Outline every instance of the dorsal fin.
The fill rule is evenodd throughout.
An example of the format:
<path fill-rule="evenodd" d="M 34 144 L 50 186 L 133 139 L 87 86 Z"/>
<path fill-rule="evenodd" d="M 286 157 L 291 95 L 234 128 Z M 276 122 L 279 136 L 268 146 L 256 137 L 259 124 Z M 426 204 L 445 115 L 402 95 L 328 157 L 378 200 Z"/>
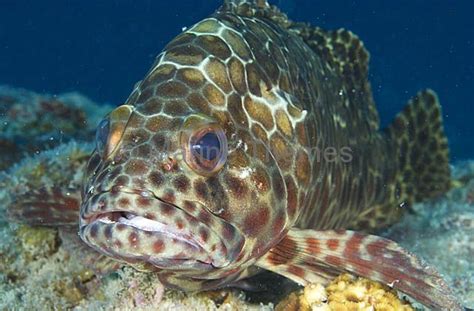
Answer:
<path fill-rule="evenodd" d="M 306 23 L 294 22 L 290 19 L 274 5 L 269 5 L 266 0 L 224 0 L 224 3 L 218 11 L 218 13 L 231 12 L 240 16 L 263 18 L 270 19 L 281 27 L 301 37 L 306 44 L 338 73 L 343 79 L 343 83 L 349 100 L 350 110 L 359 113 L 357 120 L 367 120 L 370 131 L 375 131 L 379 129 L 379 118 L 372 95 L 370 84 L 368 80 L 368 71 L 369 53 L 365 48 L 363 42 L 353 33 L 345 29 L 341 29 L 332 31 L 327 31 L 318 27 L 314 27 Z"/>
<path fill-rule="evenodd" d="M 231 12 L 240 16 L 251 17 L 255 17 L 266 18 L 271 20 L 279 25 L 284 28 L 288 28 L 293 22 L 288 19 L 287 15 L 280 11 L 276 6 L 268 4 L 267 0 L 224 0 L 223 5 L 216 11 L 219 13 Z"/>
<path fill-rule="evenodd" d="M 368 80 L 368 72 L 369 54 L 364 45 L 357 35 L 346 29 L 340 29 L 332 31 L 327 31 L 317 27 L 312 27 L 306 24 L 299 23 L 292 25 L 290 30 L 301 36 L 307 45 L 325 61 L 338 71 L 343 79 L 347 94 L 350 100 L 350 104 L 358 111 L 363 114 L 364 119 L 368 120 L 371 130 L 379 130 L 379 118 L 372 95 L 370 84 Z"/>

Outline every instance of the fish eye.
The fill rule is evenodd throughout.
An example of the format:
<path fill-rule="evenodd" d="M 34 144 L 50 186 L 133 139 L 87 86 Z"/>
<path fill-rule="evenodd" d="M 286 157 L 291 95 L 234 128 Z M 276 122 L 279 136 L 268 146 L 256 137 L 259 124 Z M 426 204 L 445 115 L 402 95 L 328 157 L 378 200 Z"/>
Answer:
<path fill-rule="evenodd" d="M 214 174 L 222 168 L 227 158 L 227 140 L 224 132 L 220 126 L 216 124 L 207 124 L 191 133 L 185 147 L 186 151 L 186 162 L 193 170 L 202 175 L 208 176 Z"/>
<path fill-rule="evenodd" d="M 110 129 L 110 122 L 109 118 L 104 118 L 99 124 L 96 130 L 96 134 L 95 138 L 96 144 L 96 148 L 99 153 L 99 154 L 104 155 L 104 154 L 108 140 Z"/>

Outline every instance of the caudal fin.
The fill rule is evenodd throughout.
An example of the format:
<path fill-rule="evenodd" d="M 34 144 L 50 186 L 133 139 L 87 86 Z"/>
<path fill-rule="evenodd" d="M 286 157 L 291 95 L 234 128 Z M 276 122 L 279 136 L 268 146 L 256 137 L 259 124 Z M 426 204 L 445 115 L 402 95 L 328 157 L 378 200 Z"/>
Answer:
<path fill-rule="evenodd" d="M 435 93 L 431 90 L 424 90 L 411 99 L 403 111 L 399 113 L 387 130 L 390 137 L 394 144 L 394 151 L 398 156 L 398 167 L 396 191 L 399 201 L 407 203 L 417 202 L 425 199 L 435 197 L 447 191 L 450 187 L 449 149 L 447 139 L 443 127 L 441 107 Z"/>

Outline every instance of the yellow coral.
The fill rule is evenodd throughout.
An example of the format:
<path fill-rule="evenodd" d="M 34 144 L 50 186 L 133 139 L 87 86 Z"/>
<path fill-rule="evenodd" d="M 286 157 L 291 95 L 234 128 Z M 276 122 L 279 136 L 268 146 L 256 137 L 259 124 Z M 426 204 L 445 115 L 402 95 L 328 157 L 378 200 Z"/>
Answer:
<path fill-rule="evenodd" d="M 40 257 L 45 257 L 52 254 L 57 251 L 58 244 L 57 230 L 55 229 L 43 227 L 33 227 L 26 225 L 21 225 L 16 232 L 16 235 L 19 241 L 26 259 L 31 260 Z"/>
<path fill-rule="evenodd" d="M 388 287 L 377 282 L 347 274 L 343 274 L 338 277 L 329 284 L 326 288 L 328 295 L 328 304 L 332 310 L 372 310 L 374 309 L 383 311 L 400 310 L 414 310 L 409 304 L 400 300 L 397 296 L 395 292 Z"/>
<path fill-rule="evenodd" d="M 388 287 L 377 282 L 347 274 L 343 274 L 333 280 L 325 289 L 321 284 L 309 284 L 304 289 L 297 293 L 292 293 L 288 297 L 278 304 L 275 310 L 279 311 L 288 310 L 313 310 L 324 311 L 328 310 L 339 311 L 370 311 L 374 310 L 381 311 L 390 311 L 399 310 L 406 311 L 414 309 L 408 303 L 401 301 L 393 290 Z"/>

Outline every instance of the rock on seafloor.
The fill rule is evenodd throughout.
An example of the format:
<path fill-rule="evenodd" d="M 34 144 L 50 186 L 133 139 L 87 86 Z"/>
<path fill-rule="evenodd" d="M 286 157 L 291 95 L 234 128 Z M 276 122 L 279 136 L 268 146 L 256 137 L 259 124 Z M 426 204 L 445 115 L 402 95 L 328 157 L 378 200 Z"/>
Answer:
<path fill-rule="evenodd" d="M 5 216 L 5 207 L 14 205 L 17 196 L 28 196 L 42 186 L 61 185 L 72 191 L 80 189 L 82 169 L 93 146 L 95 127 L 104 115 L 111 110 L 111 106 L 96 104 L 80 94 L 72 93 L 55 96 L 38 94 L 25 90 L 0 86 L 0 309 L 37 309 L 39 305 L 44 309 L 88 309 L 218 310 L 403 310 L 422 309 L 417 305 L 411 305 L 401 299 L 388 286 L 346 274 L 338 277 L 328 285 L 312 284 L 303 289 L 285 287 L 269 286 L 272 295 L 244 292 L 233 288 L 193 294 L 164 289 L 153 274 L 138 272 L 129 266 L 105 276 L 98 276 L 81 263 L 81 258 L 72 254 L 56 228 L 34 227 L 23 224 L 11 223 Z M 423 258 L 440 271 L 454 289 L 465 306 L 474 307 L 474 242 L 474 162 L 457 163 L 452 169 L 456 187 L 440 199 L 415 205 L 412 213 L 407 213 L 402 220 L 381 234 L 397 241 L 409 250 Z"/>

